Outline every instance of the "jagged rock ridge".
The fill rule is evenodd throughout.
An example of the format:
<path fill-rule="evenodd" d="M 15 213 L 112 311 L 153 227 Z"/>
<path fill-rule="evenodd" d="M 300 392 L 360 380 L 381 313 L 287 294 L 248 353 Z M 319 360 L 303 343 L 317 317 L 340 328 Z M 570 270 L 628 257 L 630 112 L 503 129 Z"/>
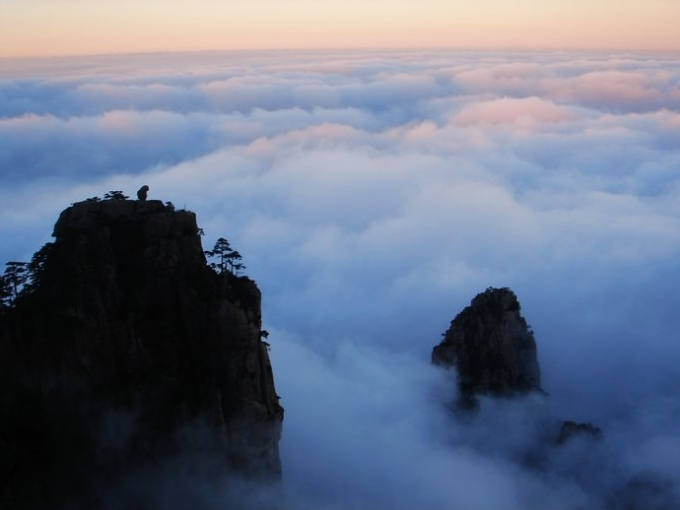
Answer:
<path fill-rule="evenodd" d="M 0 505 L 4 509 L 58 507 L 62 504 L 102 507 L 102 487 L 123 483 L 158 466 L 170 465 L 218 479 L 229 474 L 273 480 L 281 476 L 278 449 L 283 411 L 278 402 L 266 344 L 261 341 L 260 291 L 252 280 L 227 273 L 221 276 L 207 267 L 194 214 L 156 201 L 94 200 L 77 203 L 62 212 L 54 228 L 55 243 L 51 246 L 36 286 L 0 315 Z"/>
<path fill-rule="evenodd" d="M 444 335 L 444 340 L 432 350 L 432 362 L 438 365 L 455 367 L 458 375 L 458 386 L 463 401 L 471 401 L 477 395 L 505 396 L 540 389 L 540 375 L 536 352 L 536 344 L 532 332 L 520 312 L 520 305 L 514 293 L 508 288 L 489 288 L 485 292 L 478 294 L 466 308 L 457 315 Z"/>

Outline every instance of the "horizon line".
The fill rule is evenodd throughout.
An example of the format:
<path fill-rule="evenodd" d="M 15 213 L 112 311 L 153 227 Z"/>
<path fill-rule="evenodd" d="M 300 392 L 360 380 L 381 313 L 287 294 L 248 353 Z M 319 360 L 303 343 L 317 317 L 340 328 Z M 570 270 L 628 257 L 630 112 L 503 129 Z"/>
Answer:
<path fill-rule="evenodd" d="M 606 52 L 618 54 L 625 53 L 648 54 L 670 54 L 680 56 L 680 49 L 656 48 L 590 47 L 553 47 L 549 46 L 532 48 L 524 46 L 457 46 L 375 46 L 299 47 L 275 48 L 220 48 L 186 49 L 151 50 L 109 52 L 77 53 L 32 54 L 20 55 L 0 55 L 0 61 L 67 59 L 102 57 L 138 56 L 193 54 L 222 53 L 279 53 L 302 52 L 314 53 L 329 52 L 408 52 L 431 51 L 435 52 L 454 51 L 541 53 L 561 52 L 566 53 L 602 53 Z"/>

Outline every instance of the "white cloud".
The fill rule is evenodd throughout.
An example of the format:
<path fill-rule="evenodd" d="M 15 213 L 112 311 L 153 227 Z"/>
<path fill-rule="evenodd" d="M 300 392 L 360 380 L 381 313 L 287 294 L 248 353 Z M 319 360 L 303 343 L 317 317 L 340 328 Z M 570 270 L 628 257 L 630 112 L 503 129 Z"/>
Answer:
<path fill-rule="evenodd" d="M 452 120 L 454 123 L 465 126 L 477 124 L 518 124 L 529 128 L 537 123 L 545 123 L 562 122 L 571 120 L 576 116 L 568 108 L 558 106 L 551 102 L 534 97 L 520 99 L 504 98 L 469 104 L 456 113 Z"/>
<path fill-rule="evenodd" d="M 635 458 L 672 480 L 680 479 L 677 464 L 660 453 L 679 441 L 669 424 L 675 415 L 680 351 L 675 344 L 680 250 L 680 61 L 670 56 L 549 53 L 325 53 L 291 54 L 140 56 L 129 62 L 107 59 L 54 64 L 52 79 L 44 68 L 16 70 L 0 84 L 1 167 L 0 230 L 3 259 L 26 258 L 47 236 L 59 210 L 68 203 L 113 189 L 134 190 L 149 183 L 151 196 L 196 210 L 208 244 L 223 235 L 244 255 L 248 270 L 263 290 L 264 318 L 270 332 L 277 383 L 287 412 L 282 445 L 284 468 L 294 502 L 316 508 L 333 508 L 333 499 L 352 496 L 341 508 L 440 508 L 453 501 L 465 508 L 529 508 L 549 498 L 568 508 L 593 506 L 614 483 L 603 474 L 588 482 L 573 476 L 574 456 L 556 457 L 554 470 L 542 480 L 516 463 L 516 448 L 533 437 L 522 433 L 496 442 L 498 454 L 483 448 L 475 430 L 491 435 L 505 417 L 512 416 L 519 430 L 543 416 L 592 420 L 603 426 L 616 455 L 592 454 L 595 464 L 606 458 L 618 476 L 633 475 Z M 429 352 L 456 313 L 488 285 L 513 287 L 536 334 L 545 386 L 552 396 L 548 412 L 531 405 L 489 405 L 472 428 L 456 422 L 433 398 L 453 385 L 429 366 Z"/>

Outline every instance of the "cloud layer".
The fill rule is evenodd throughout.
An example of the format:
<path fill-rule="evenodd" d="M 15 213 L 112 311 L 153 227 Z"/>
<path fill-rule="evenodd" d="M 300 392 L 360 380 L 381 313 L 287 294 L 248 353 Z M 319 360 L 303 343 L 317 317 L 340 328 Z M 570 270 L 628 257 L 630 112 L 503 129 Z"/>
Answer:
<path fill-rule="evenodd" d="M 680 302 L 680 61 L 672 55 L 571 53 L 415 52 L 260 53 L 151 55 L 43 61 L 6 61 L 0 69 L 0 228 L 2 260 L 25 259 L 48 237 L 57 214 L 67 203 L 118 188 L 131 193 L 146 182 L 150 195 L 196 211 L 208 246 L 223 235 L 244 255 L 249 273 L 263 289 L 265 327 L 270 331 L 277 385 L 287 411 L 282 447 L 286 492 L 298 507 L 321 508 L 545 508 L 544 501 L 560 501 L 558 508 L 596 508 L 624 481 L 641 472 L 680 482 L 680 466 L 667 452 L 680 449 L 680 438 L 673 426 L 680 416 L 680 358 L 675 321 Z M 454 315 L 487 286 L 511 286 L 536 334 L 548 403 L 486 403 L 474 424 L 457 422 L 440 403 L 453 398 L 453 376 L 429 367 L 429 354 Z M 586 480 L 573 465 L 584 456 L 576 450 L 554 455 L 549 475 L 541 476 L 522 467 L 517 457 L 535 434 L 520 432 L 495 440 L 507 420 L 524 432 L 562 418 L 594 421 L 605 429 L 605 444 L 588 456 L 598 475 Z"/>

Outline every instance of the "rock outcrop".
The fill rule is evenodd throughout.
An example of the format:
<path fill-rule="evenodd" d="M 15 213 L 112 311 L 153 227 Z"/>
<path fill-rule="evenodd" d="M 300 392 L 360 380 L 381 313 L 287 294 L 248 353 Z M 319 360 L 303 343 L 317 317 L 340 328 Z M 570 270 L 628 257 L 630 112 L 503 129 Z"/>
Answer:
<path fill-rule="evenodd" d="M 579 423 L 568 420 L 562 423 L 559 433 L 555 441 L 556 445 L 562 445 L 566 443 L 570 440 L 576 437 L 598 439 L 602 437 L 602 430 L 590 423 Z"/>
<path fill-rule="evenodd" d="M 117 486 L 126 486 L 132 500 L 121 508 L 154 507 L 141 480 L 161 468 L 166 475 L 170 466 L 184 473 L 201 473 L 202 480 L 222 480 L 229 475 L 274 481 L 281 475 L 278 448 L 283 412 L 276 395 L 267 346 L 261 339 L 260 292 L 252 280 L 227 273 L 220 275 L 207 266 L 194 214 L 157 201 L 91 200 L 77 203 L 62 212 L 54 228 L 55 241 L 47 249 L 34 285 L 0 316 L 0 507 L 9 510 L 23 508 L 104 508 L 103 495 Z"/>
<path fill-rule="evenodd" d="M 546 395 L 540 385 L 540 371 L 537 359 L 536 344 L 532 331 L 520 313 L 521 307 L 515 294 L 508 288 L 489 288 L 473 299 L 470 305 L 457 315 L 444 335 L 444 340 L 432 350 L 432 360 L 433 364 L 456 369 L 459 398 L 458 405 L 463 409 L 475 409 L 478 403 L 477 396 L 508 397 L 525 395 L 533 391 Z M 547 438 L 538 438 L 535 450 L 527 454 L 528 464 L 537 466 L 543 463 L 547 454 L 542 450 L 546 447 L 559 447 L 572 440 L 583 439 L 602 439 L 602 430 L 593 424 L 551 420 L 551 424 L 543 424 L 542 429 L 552 431 Z"/>
<path fill-rule="evenodd" d="M 514 293 L 508 288 L 490 288 L 475 297 L 469 306 L 457 315 L 444 335 L 444 340 L 432 350 L 433 364 L 457 368 L 458 386 L 463 404 L 474 404 L 476 395 L 506 396 L 540 389 L 540 375 L 536 352 L 536 344 L 531 330 L 520 313 L 520 305 Z"/>

